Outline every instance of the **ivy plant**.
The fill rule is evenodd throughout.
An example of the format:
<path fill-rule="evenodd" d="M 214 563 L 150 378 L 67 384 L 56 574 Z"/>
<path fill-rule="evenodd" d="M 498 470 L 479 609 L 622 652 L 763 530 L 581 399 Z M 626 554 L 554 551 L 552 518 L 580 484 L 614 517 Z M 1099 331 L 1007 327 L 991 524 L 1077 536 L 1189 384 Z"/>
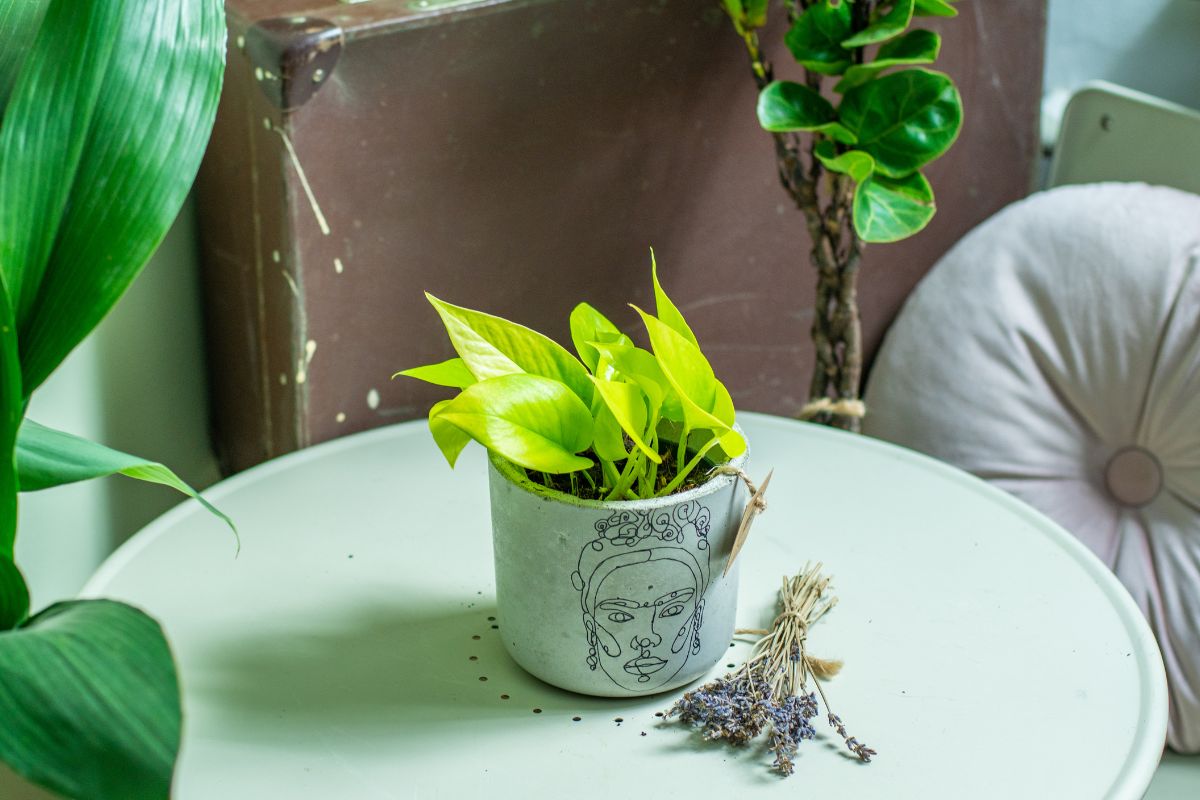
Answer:
<path fill-rule="evenodd" d="M 812 245 L 811 260 L 819 273 L 812 333 L 817 357 L 803 416 L 856 431 L 862 411 L 858 402 L 862 367 L 861 336 L 856 297 L 858 267 L 864 243 L 891 243 L 914 235 L 926 226 L 935 214 L 934 190 L 921 170 L 948 150 L 958 136 L 963 116 L 960 94 L 950 76 L 929 68 L 939 55 L 942 40 L 937 32 L 911 26 L 918 17 L 955 17 L 954 0 L 783 0 L 781 13 L 787 13 L 786 48 L 802 70 L 803 81 L 778 80 L 760 45 L 759 33 L 768 22 L 768 0 L 720 0 L 750 58 L 753 76 L 759 88 L 757 115 L 761 127 L 773 135 L 780 181 L 804 216 Z"/>
<path fill-rule="evenodd" d="M 662 288 L 652 256 L 652 276 L 656 307 L 653 315 L 634 306 L 647 332 L 651 350 L 643 349 L 598 310 L 584 302 L 575 307 L 569 319 L 574 355 L 546 336 L 502 318 L 456 306 L 426 294 L 445 327 L 457 357 L 441 363 L 405 370 L 395 374 L 461 390 L 455 397 L 435 403 L 428 416 L 433 438 L 452 467 L 471 439 L 525 470 L 531 480 L 581 497 L 612 500 L 635 499 L 667 495 L 698 479 L 697 468 L 707 460 L 718 463 L 743 453 L 747 445 L 734 427 L 735 410 L 729 393 L 717 377 L 686 320 Z"/>
<path fill-rule="evenodd" d="M 37 424 L 25 416 L 32 394 L 115 304 L 164 237 L 192 183 L 213 123 L 223 74 L 225 27 L 221 0 L 0 0 L 0 329 L 0 721 L 0 759 L 26 778 L 66 797 L 108 800 L 166 800 L 180 743 L 181 715 L 179 690 L 171 652 L 159 623 L 130 605 L 103 599 L 61 602 L 31 616 L 28 588 L 14 559 L 18 494 L 115 473 L 167 485 L 196 498 L 197 494 L 166 467 Z"/>

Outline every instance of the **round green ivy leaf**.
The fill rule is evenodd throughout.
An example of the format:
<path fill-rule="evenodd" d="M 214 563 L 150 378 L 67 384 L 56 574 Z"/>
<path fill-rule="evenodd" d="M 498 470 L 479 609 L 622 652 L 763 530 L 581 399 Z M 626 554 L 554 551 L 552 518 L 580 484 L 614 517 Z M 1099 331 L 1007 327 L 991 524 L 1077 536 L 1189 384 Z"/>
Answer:
<path fill-rule="evenodd" d="M 841 121 L 857 138 L 857 147 L 875 157 L 877 172 L 887 177 L 900 178 L 913 173 L 948 150 L 958 136 L 962 121 L 961 98 L 951 79 L 942 73 L 919 69 L 909 69 L 874 79 L 847 92 L 838 110 Z"/>
<path fill-rule="evenodd" d="M 843 93 L 854 87 L 865 83 L 890 67 L 930 64 L 936 60 L 940 51 L 941 39 L 937 33 L 922 29 L 916 29 L 886 43 L 880 47 L 874 60 L 865 64 L 855 65 L 846 70 L 844 77 L 835 87 L 836 92 Z"/>
<path fill-rule="evenodd" d="M 840 44 L 851 32 L 852 27 L 850 3 L 843 2 L 835 6 L 825 3 L 817 3 L 808 8 L 794 23 L 785 36 L 785 42 L 795 59 L 803 66 L 812 71 L 829 75 L 841 74 L 851 64 L 851 53 Z"/>
<path fill-rule="evenodd" d="M 852 149 L 838 154 L 832 142 L 823 141 L 818 143 L 814 149 L 814 155 L 831 171 L 848 175 L 857 183 L 861 183 L 871 176 L 875 170 L 875 162 L 872 156 L 860 150 Z"/>
<path fill-rule="evenodd" d="M 842 46 L 848 48 L 855 48 L 885 41 L 899 35 L 910 24 L 914 11 L 914 0 L 896 0 L 891 8 L 872 22 L 869 26 L 858 33 L 842 42 Z"/>
<path fill-rule="evenodd" d="M 895 180 L 875 175 L 860 183 L 856 189 L 853 208 L 853 222 L 859 237 L 866 242 L 877 243 L 895 242 L 913 235 L 923 229 L 934 215 L 935 207 L 932 188 L 925 177 L 918 172 L 901 179 Z"/>
<path fill-rule="evenodd" d="M 776 81 L 764 88 L 758 97 L 757 114 L 761 127 L 772 132 L 809 131 L 817 129 L 835 121 L 836 115 L 832 104 L 817 92 L 802 84 L 786 81 Z"/>

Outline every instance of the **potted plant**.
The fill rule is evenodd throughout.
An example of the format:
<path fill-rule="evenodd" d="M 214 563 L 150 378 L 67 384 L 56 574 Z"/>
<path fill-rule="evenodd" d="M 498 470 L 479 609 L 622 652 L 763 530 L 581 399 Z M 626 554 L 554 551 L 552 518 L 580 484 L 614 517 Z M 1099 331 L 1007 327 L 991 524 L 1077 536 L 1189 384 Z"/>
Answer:
<path fill-rule="evenodd" d="M 182 724 L 179 687 L 172 653 L 160 625 L 141 610 L 123 603 L 100 599 L 65 601 L 31 615 L 27 586 L 14 558 L 18 493 L 118 473 L 196 494 L 167 468 L 40 425 L 25 417 L 32 394 L 116 303 L 163 238 L 188 193 L 213 124 L 224 69 L 225 27 L 221 0 L 154 0 L 148 3 L 58 0 L 0 0 L 0 225 L 0 760 L 29 780 L 63 796 L 91 800 L 166 800 L 170 795 Z"/>
<path fill-rule="evenodd" d="M 504 644 L 517 663 L 540 679 L 571 691 L 604 696 L 629 696 L 663 691 L 695 680 L 723 656 L 733 631 L 737 589 L 737 569 L 724 570 L 742 512 L 735 474 L 745 462 L 747 450 L 728 391 L 716 377 L 687 322 L 663 290 L 652 267 L 656 314 L 639 310 L 652 349 L 642 349 L 594 307 L 582 302 L 570 315 L 570 332 L 578 358 L 549 338 L 515 323 L 428 297 L 441 318 L 458 358 L 396 373 L 461 390 L 455 397 L 434 404 L 428 418 L 433 438 L 451 465 L 471 439 L 488 449 L 497 599 Z"/>
<path fill-rule="evenodd" d="M 789 22 L 784 44 L 803 70 L 803 82 L 778 80 L 760 45 L 759 32 L 767 23 L 769 0 L 720 0 L 749 56 L 752 75 L 759 90 L 757 115 L 760 126 L 773 135 L 779 179 L 805 220 L 817 282 L 812 334 L 816 358 L 808 397 L 799 417 L 858 432 L 865 409 L 859 399 L 863 365 L 861 331 L 856 291 L 863 244 L 897 242 L 919 233 L 935 215 L 934 193 L 921 169 L 944 154 L 956 140 L 962 123 L 962 100 L 950 75 L 924 68 L 938 58 L 942 41 L 936 32 L 910 26 L 916 17 L 956 17 L 955 0 L 786 0 L 781 4 Z M 833 78 L 832 95 L 822 91 Z"/>

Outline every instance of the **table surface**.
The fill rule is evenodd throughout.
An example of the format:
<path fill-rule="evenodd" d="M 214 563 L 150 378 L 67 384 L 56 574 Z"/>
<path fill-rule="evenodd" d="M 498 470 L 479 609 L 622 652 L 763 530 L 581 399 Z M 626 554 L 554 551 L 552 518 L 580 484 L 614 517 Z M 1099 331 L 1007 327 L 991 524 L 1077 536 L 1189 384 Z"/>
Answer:
<path fill-rule="evenodd" d="M 133 601 L 162 620 L 175 647 L 185 694 L 185 743 L 176 783 L 180 799 L 356 798 L 593 797 L 789 796 L 812 791 L 850 798 L 1141 797 L 1159 759 L 1166 726 L 1166 685 L 1158 649 L 1136 607 L 1110 573 L 1065 531 L 1029 508 L 956 469 L 881 442 L 782 419 L 744 413 L 755 477 L 775 468 L 767 512 L 755 526 L 742 558 L 739 626 L 759 627 L 770 623 L 780 579 L 809 560 L 825 562 L 841 602 L 810 634 L 810 653 L 846 659 L 842 674 L 827 683 L 828 697 L 851 731 L 880 753 L 870 765 L 855 761 L 828 727 L 800 747 L 796 775 L 784 781 L 769 772 L 769 752 L 705 742 L 684 727 L 656 718 L 680 692 L 633 700 L 588 698 L 550 688 L 516 668 L 501 646 L 494 598 L 485 459 L 474 444 L 451 472 L 420 422 L 360 434 L 276 460 L 221 483 L 208 494 L 241 528 L 242 550 L 236 558 L 228 532 L 190 501 L 136 535 L 105 564 L 83 593 Z M 751 644 L 737 641 L 712 675 L 742 661 Z"/>

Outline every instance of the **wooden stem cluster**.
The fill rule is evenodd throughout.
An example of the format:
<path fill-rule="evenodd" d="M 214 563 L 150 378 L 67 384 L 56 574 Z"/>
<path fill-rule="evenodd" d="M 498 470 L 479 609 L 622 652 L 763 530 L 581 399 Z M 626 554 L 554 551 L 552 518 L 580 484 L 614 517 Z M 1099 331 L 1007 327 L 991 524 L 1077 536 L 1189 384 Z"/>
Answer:
<path fill-rule="evenodd" d="M 773 133 L 780 182 L 804 217 L 812 244 L 810 259 L 817 272 L 812 338 L 815 352 L 815 364 L 809 388 L 809 403 L 825 398 L 833 400 L 859 400 L 863 364 L 861 324 L 857 303 L 857 285 L 862 245 L 852 223 L 853 183 L 848 176 L 827 171 L 813 152 L 822 134 Z M 760 91 L 774 80 L 773 67 L 763 55 L 756 32 L 747 32 L 742 36 L 751 61 L 753 75 Z M 855 432 L 860 431 L 861 417 L 851 414 L 823 411 L 813 415 L 814 421 Z M 863 0 L 854 4 L 855 30 L 865 27 L 875 3 Z M 805 69 L 805 83 L 817 92 L 821 91 L 822 75 Z M 812 0 L 791 0 L 788 5 L 793 19 L 803 12 Z M 855 51 L 855 60 L 861 64 L 862 50 Z"/>

